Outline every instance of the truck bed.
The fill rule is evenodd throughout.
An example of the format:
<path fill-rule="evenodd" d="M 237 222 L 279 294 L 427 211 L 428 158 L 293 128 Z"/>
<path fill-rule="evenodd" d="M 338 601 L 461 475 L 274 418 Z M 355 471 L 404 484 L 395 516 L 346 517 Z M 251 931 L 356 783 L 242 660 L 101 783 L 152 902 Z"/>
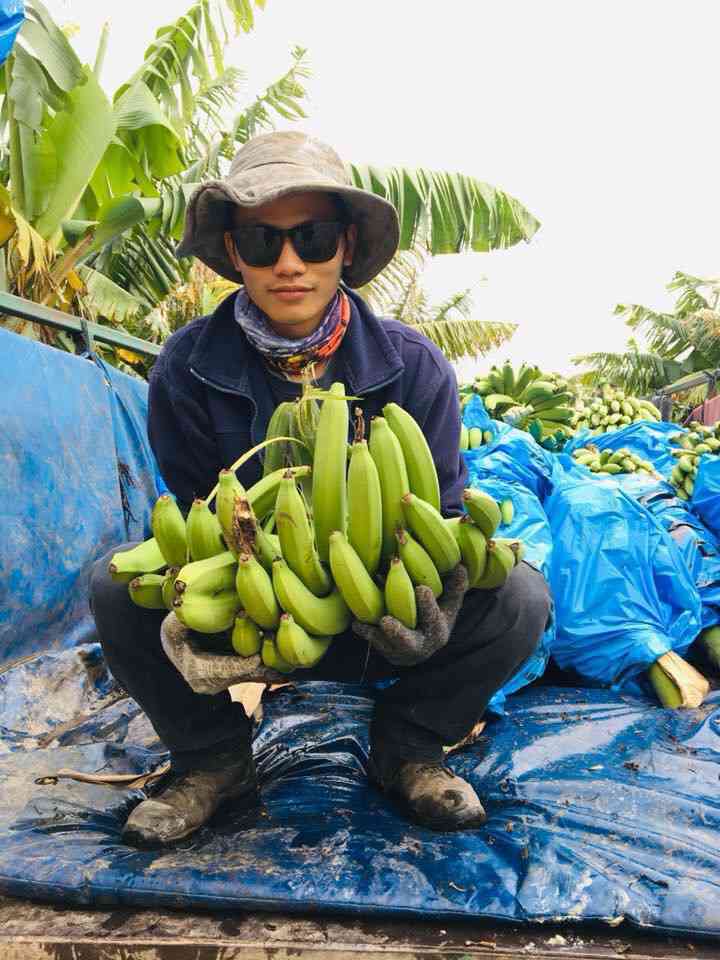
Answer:
<path fill-rule="evenodd" d="M 0 898 L 0 960 L 242 960 L 294 958 L 305 960 L 352 957 L 371 953 L 384 960 L 429 960 L 433 958 L 493 957 L 497 960 L 513 957 L 574 958 L 591 960 L 690 957 L 706 960 L 720 956 L 720 948 L 715 941 L 645 934 L 624 924 L 615 928 L 598 925 L 536 925 L 524 927 L 480 922 L 406 922 L 389 919 L 328 918 L 277 913 L 203 912 L 112 909 L 79 910 L 16 899 Z"/>

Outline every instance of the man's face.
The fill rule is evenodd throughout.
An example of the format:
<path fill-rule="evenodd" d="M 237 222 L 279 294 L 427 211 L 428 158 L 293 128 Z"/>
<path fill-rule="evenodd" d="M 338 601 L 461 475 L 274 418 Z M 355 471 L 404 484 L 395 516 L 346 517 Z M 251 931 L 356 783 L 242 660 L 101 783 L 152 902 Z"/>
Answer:
<path fill-rule="evenodd" d="M 235 267 L 242 275 L 245 288 L 250 298 L 269 318 L 278 335 L 290 338 L 302 338 L 313 332 L 321 322 L 328 304 L 336 293 L 343 267 L 351 264 L 357 229 L 351 224 L 340 239 L 336 255 L 329 261 L 318 263 L 308 263 L 299 258 L 289 238 L 285 238 L 280 257 L 274 265 L 263 267 L 253 267 L 245 263 L 237 251 L 230 232 L 225 234 L 226 249 Z M 313 220 L 336 221 L 340 217 L 332 199 L 328 194 L 307 192 L 292 195 L 249 209 L 235 206 L 233 217 L 235 226 L 247 224 L 264 224 L 285 229 Z"/>

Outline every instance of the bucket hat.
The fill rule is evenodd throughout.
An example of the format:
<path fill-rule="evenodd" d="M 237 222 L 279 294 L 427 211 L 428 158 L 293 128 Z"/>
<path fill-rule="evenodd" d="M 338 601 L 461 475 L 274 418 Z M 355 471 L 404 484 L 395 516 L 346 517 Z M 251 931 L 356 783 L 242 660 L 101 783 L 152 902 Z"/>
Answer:
<path fill-rule="evenodd" d="M 225 248 L 224 233 L 228 228 L 228 206 L 234 204 L 246 208 L 252 208 L 284 196 L 300 192 L 327 192 L 339 195 L 349 213 L 349 220 L 357 226 L 358 236 L 352 264 L 343 268 L 343 280 L 349 287 L 359 287 L 373 279 L 390 261 L 398 246 L 399 226 L 396 210 L 389 202 L 370 192 L 354 187 L 342 161 L 333 149 L 319 140 L 297 131 L 284 131 L 260 135 L 249 140 L 236 154 L 226 178 L 204 182 L 192 195 L 188 204 L 183 238 L 176 251 L 178 256 L 195 256 L 223 277 L 242 284 L 242 276 L 233 265 Z"/>

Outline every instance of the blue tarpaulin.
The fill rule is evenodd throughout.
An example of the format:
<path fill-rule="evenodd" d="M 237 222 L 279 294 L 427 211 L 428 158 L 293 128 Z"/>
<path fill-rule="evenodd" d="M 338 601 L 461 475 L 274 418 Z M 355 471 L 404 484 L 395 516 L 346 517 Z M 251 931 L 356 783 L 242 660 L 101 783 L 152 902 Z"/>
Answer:
<path fill-rule="evenodd" d="M 645 927 L 720 935 L 718 762 L 720 758 L 720 694 L 695 711 L 664 711 L 652 699 L 601 689 L 530 687 L 507 698 L 504 716 L 489 718 L 483 740 L 449 758 L 451 766 L 474 784 L 487 805 L 489 824 L 480 830 L 456 834 L 436 834 L 408 823 L 366 780 L 367 730 L 374 691 L 366 687 L 325 683 L 296 685 L 269 698 L 254 744 L 263 787 L 261 807 L 229 808 L 191 839 L 171 850 L 141 851 L 122 844 L 119 833 L 130 808 L 146 795 L 138 789 L 78 782 L 56 776 L 63 767 L 101 774 L 150 772 L 168 757 L 146 718 L 108 674 L 87 610 L 87 574 L 95 556 L 145 525 L 158 480 L 144 433 L 145 386 L 120 374 L 0 330 L 5 389 L 0 400 L 0 533 L 4 545 L 0 569 L 0 636 L 4 669 L 0 671 L 0 893 L 72 904 L 293 910 L 521 920 L 629 920 Z M 549 534 L 536 488 L 547 494 L 544 453 L 513 474 L 509 456 L 492 461 L 510 474 L 478 481 L 515 500 L 516 520 L 501 533 L 528 536 L 529 557 L 543 569 L 563 560 Z M 525 442 L 510 435 L 509 442 L 517 452 Z M 587 550 L 582 540 L 569 551 Z"/>
<path fill-rule="evenodd" d="M 24 0 L 0 0 L 0 65 L 4 64 L 12 48 L 18 31 L 24 21 Z"/>

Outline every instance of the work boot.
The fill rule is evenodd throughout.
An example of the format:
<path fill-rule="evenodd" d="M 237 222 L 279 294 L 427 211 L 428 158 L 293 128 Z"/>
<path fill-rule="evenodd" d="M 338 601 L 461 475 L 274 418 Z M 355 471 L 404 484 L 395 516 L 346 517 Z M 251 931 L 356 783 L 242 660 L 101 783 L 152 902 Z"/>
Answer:
<path fill-rule="evenodd" d="M 402 807 L 420 825 L 439 831 L 465 830 L 478 827 L 486 822 L 486 813 L 474 789 L 468 782 L 452 773 L 441 760 L 433 761 L 399 761 L 384 757 L 376 751 L 372 751 L 368 761 L 369 778 L 394 801 Z"/>
<path fill-rule="evenodd" d="M 169 844 L 187 837 L 206 823 L 224 801 L 248 796 L 257 793 L 257 780 L 253 756 L 250 749 L 239 761 L 236 754 L 220 769 L 196 770 L 170 775 L 170 782 L 162 788 L 157 795 L 143 801 L 132 811 L 122 831 L 122 837 L 125 842 L 139 846 L 159 846 Z"/>

